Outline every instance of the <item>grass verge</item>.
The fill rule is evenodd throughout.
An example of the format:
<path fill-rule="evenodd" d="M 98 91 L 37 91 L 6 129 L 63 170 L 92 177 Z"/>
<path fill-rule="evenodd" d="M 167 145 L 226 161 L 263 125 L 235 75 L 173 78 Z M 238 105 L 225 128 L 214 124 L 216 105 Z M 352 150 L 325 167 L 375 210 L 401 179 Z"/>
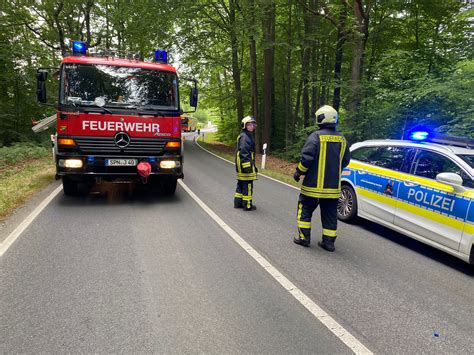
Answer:
<path fill-rule="evenodd" d="M 0 220 L 5 219 L 14 209 L 18 207 L 26 201 L 35 193 L 54 181 L 55 169 L 51 157 L 43 157 L 24 160 L 4 167 L 0 170 L 0 201 Z"/>
<path fill-rule="evenodd" d="M 264 174 L 278 180 L 299 188 L 301 185 L 293 180 L 293 175 L 296 165 L 271 156 L 267 155 L 266 167 L 270 167 L 265 169 L 259 169 L 259 174 Z M 225 145 L 215 141 L 215 134 L 209 134 L 203 141 L 201 137 L 198 142 L 202 147 L 223 158 L 232 162 L 234 162 L 234 154 L 230 153 L 234 148 Z M 261 155 L 257 155 L 257 167 L 261 166 Z"/>

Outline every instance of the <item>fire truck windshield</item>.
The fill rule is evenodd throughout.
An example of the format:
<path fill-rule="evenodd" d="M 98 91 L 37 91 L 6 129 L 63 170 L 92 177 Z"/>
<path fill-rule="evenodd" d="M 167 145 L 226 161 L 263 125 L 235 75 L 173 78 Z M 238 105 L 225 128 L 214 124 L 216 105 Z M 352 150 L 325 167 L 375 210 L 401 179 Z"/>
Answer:
<path fill-rule="evenodd" d="M 159 110 L 179 110 L 178 99 L 177 78 L 176 73 L 132 67 L 125 67 L 106 65 L 74 64 L 65 64 L 62 68 L 62 73 L 60 101 L 62 105 L 85 106 L 102 106 L 112 108 L 127 108 L 148 107 Z"/>

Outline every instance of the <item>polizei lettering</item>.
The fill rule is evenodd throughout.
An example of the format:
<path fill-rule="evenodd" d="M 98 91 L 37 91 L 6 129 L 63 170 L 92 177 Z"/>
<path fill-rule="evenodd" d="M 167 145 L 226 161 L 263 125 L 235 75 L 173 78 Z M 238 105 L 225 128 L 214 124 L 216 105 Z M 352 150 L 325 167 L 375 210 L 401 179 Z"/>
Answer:
<path fill-rule="evenodd" d="M 439 208 L 439 209 L 452 212 L 454 208 L 455 203 L 455 199 L 435 194 L 430 194 L 426 192 L 419 190 L 415 190 L 414 188 L 410 188 L 408 192 L 408 199 L 414 198 L 416 202 L 423 204 L 428 205 L 435 208 Z"/>
<path fill-rule="evenodd" d="M 115 132 L 122 131 L 131 132 L 154 133 L 160 133 L 160 125 L 157 123 L 131 122 L 125 122 L 103 121 L 93 121 L 83 120 L 82 123 L 82 129 L 85 130 L 87 129 L 93 131 L 108 131 Z"/>

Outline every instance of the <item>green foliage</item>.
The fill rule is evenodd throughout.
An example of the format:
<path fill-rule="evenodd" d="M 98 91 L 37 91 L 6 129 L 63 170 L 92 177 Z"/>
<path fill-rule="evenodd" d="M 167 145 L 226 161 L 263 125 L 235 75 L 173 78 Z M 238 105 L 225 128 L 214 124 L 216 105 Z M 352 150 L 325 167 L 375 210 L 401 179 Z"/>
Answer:
<path fill-rule="evenodd" d="M 286 150 L 279 150 L 274 153 L 276 156 L 292 162 L 298 162 L 301 157 L 301 150 L 306 140 L 310 134 L 320 128 L 316 125 L 314 125 L 297 131 L 295 141 L 294 143 L 288 146 Z"/>
<path fill-rule="evenodd" d="M 32 143 L 18 143 L 8 147 L 0 147 L 0 167 L 16 163 L 25 160 L 36 158 L 45 157 L 51 154 L 51 149 L 43 145 L 36 145 Z"/>
<path fill-rule="evenodd" d="M 70 39 L 87 40 L 93 49 L 109 48 L 118 50 L 141 51 L 147 60 L 155 47 L 168 49 L 180 75 L 198 79 L 200 92 L 199 109 L 194 115 L 203 126 L 210 120 L 219 126 L 219 140 L 232 145 L 239 132 L 235 78 L 235 69 L 232 65 L 232 45 L 237 45 L 243 109 L 245 115 L 252 113 L 250 45 L 252 37 L 256 45 L 259 131 L 263 129 L 262 122 L 264 49 L 270 46 L 275 47 L 270 148 L 279 150 L 285 157 L 295 160 L 309 130 L 302 130 L 305 104 L 311 118 L 318 106 L 332 103 L 334 87 L 341 86 L 340 129 L 351 142 L 372 138 L 401 138 L 404 130 L 416 124 L 427 124 L 440 131 L 465 136 L 473 136 L 474 125 L 472 89 L 474 85 L 472 26 L 473 11 L 464 1 L 452 0 L 375 1 L 359 0 L 370 21 L 364 51 L 361 81 L 357 93 L 361 95 L 360 106 L 350 112 L 348 103 L 353 94 L 351 79 L 356 40 L 362 35 L 357 32 L 357 18 L 351 5 L 356 1 L 323 0 L 319 1 L 257 0 L 182 0 L 174 2 L 132 2 L 124 0 L 71 1 L 55 0 L 3 2 L 0 18 L 0 146 L 8 146 L 18 142 L 43 139 L 31 133 L 31 122 L 51 114 L 53 108 L 37 105 L 35 72 L 38 67 L 57 67 L 64 49 L 68 48 Z M 339 21 L 344 14 L 347 18 L 341 25 L 344 38 L 341 78 L 336 82 L 334 75 L 337 29 L 333 22 Z M 275 43 L 265 42 L 263 24 L 265 7 L 272 4 L 276 7 Z M 57 82 L 51 79 L 48 83 L 48 93 L 52 103 L 57 90 Z M 303 78 L 307 78 L 308 101 L 304 103 L 301 83 Z M 303 57 L 308 49 L 311 54 L 306 74 L 303 70 Z M 187 101 L 188 89 L 181 80 L 183 102 Z M 315 7 L 309 13 L 302 4 Z"/>

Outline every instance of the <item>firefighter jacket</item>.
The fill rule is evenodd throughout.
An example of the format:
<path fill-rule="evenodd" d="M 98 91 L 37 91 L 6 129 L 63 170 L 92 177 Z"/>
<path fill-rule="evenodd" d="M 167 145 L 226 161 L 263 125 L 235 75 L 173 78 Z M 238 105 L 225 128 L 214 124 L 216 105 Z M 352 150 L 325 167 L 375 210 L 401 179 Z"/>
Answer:
<path fill-rule="evenodd" d="M 255 146 L 254 139 L 251 133 L 247 130 L 243 129 L 237 139 L 237 147 L 235 157 L 235 163 L 237 175 L 237 180 L 244 180 L 248 181 L 257 179 L 257 169 L 255 165 Z"/>
<path fill-rule="evenodd" d="M 301 189 L 301 194 L 311 197 L 318 198 L 339 198 L 341 190 L 341 171 L 349 164 L 350 158 L 350 152 L 346 140 L 342 134 L 334 129 L 325 127 L 313 132 L 307 139 L 301 151 L 301 158 L 297 168 L 300 173 L 305 175 Z"/>

